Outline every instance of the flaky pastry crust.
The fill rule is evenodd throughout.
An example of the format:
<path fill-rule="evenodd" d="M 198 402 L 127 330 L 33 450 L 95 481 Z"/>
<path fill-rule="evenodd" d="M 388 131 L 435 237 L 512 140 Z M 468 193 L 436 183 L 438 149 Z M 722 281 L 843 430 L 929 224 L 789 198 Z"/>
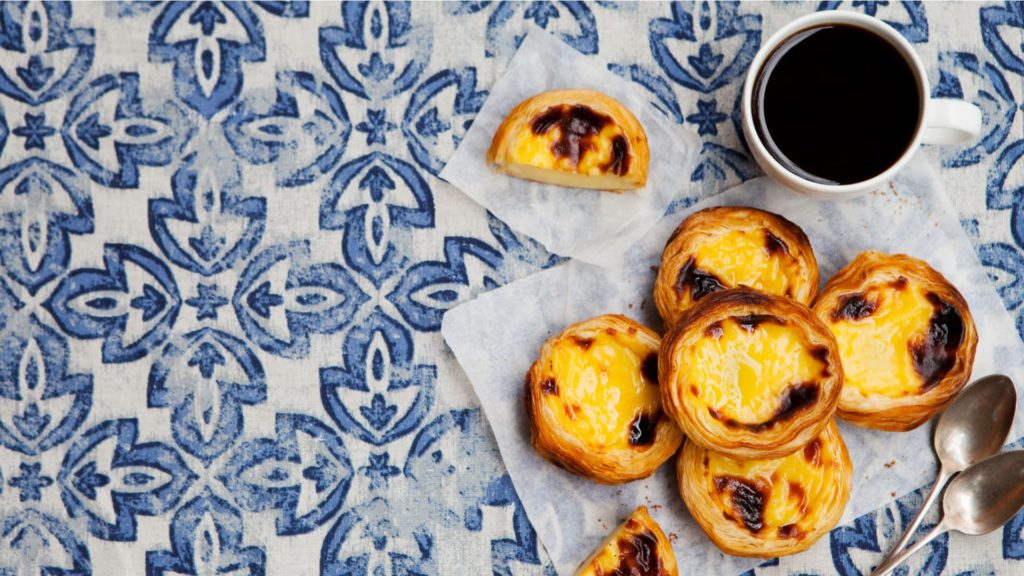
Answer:
<path fill-rule="evenodd" d="M 809 306 L 817 292 L 819 277 L 817 262 L 808 238 L 800 227 L 780 215 L 752 208 L 731 206 L 704 209 L 689 216 L 677 227 L 664 248 L 654 289 L 654 301 L 667 328 L 671 327 L 680 313 L 708 294 L 725 289 L 744 286 L 791 298 Z"/>
<path fill-rule="evenodd" d="M 588 558 L 577 569 L 575 576 L 608 576 L 617 574 L 643 576 L 677 576 L 679 572 L 674 554 L 669 541 L 659 525 L 649 514 L 646 506 L 640 506 L 602 542 Z"/>
<path fill-rule="evenodd" d="M 819 436 L 801 450 L 780 459 L 737 460 L 709 451 L 695 443 L 687 442 L 677 461 L 677 474 L 680 493 L 691 514 L 711 540 L 724 552 L 737 556 L 776 557 L 803 552 L 834 527 L 842 516 L 849 499 L 853 469 L 845 444 L 834 421 L 830 419 Z"/>
<path fill-rule="evenodd" d="M 867 251 L 860 254 L 827 283 L 814 306 L 815 313 L 836 336 L 847 376 L 836 415 L 859 426 L 892 431 L 903 431 L 915 428 L 949 405 L 969 380 L 977 344 L 977 332 L 967 303 L 957 289 L 940 273 L 923 261 L 906 255 L 890 255 L 875 251 Z"/>
<path fill-rule="evenodd" d="M 649 476 L 677 450 L 682 440 L 682 434 L 677 425 L 663 413 L 658 389 L 657 356 L 660 339 L 653 331 L 624 316 L 604 315 L 569 326 L 560 334 L 547 340 L 526 377 L 526 405 L 534 448 L 544 457 L 563 468 L 601 483 L 617 484 Z"/>
<path fill-rule="evenodd" d="M 520 178 L 570 187 L 617 191 L 641 188 L 646 184 L 650 154 L 646 133 L 634 114 L 614 98 L 593 90 L 570 89 L 548 91 L 526 99 L 511 110 L 496 131 L 485 159 L 495 170 Z"/>
<path fill-rule="evenodd" d="M 817 436 L 835 412 L 843 382 L 843 370 L 834 337 L 809 308 L 793 300 L 744 288 L 735 288 L 708 295 L 681 315 L 675 327 L 665 336 L 658 356 L 663 410 L 679 424 L 687 438 L 704 447 L 737 458 L 769 458 L 785 456 L 800 449 Z"/>

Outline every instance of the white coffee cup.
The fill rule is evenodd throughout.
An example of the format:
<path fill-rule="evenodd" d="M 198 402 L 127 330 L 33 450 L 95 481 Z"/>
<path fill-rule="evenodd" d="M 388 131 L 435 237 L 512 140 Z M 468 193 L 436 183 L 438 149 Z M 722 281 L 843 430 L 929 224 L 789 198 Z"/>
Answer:
<path fill-rule="evenodd" d="M 863 14 L 846 11 L 823 11 L 801 17 L 782 27 L 765 42 L 755 56 L 747 73 L 742 96 L 742 127 L 749 148 L 755 160 L 770 177 L 789 188 L 814 197 L 837 199 L 848 198 L 876 190 L 889 181 L 910 159 L 921 144 L 955 144 L 968 142 L 977 138 L 981 133 L 982 117 L 980 109 L 973 104 L 958 100 L 929 98 L 930 87 L 922 60 L 907 40 L 897 31 L 881 20 Z M 864 181 L 847 184 L 830 184 L 813 181 L 792 172 L 772 156 L 762 141 L 755 126 L 753 111 L 753 92 L 765 61 L 779 45 L 802 30 L 831 24 L 853 26 L 868 30 L 887 40 L 904 57 L 914 74 L 920 97 L 920 114 L 913 138 L 902 155 L 884 171 Z"/>

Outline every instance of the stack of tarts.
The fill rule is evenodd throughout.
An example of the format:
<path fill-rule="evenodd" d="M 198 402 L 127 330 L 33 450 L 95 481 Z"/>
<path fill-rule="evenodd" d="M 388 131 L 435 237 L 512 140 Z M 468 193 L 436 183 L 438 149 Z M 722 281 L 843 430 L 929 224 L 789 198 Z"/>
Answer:
<path fill-rule="evenodd" d="M 666 244 L 654 287 L 654 299 L 667 331 L 664 337 L 624 316 L 603 316 L 572 325 L 544 344 L 526 379 L 526 402 L 534 446 L 543 457 L 568 470 L 602 483 L 621 483 L 649 476 L 675 454 L 680 494 L 693 517 L 715 544 L 726 553 L 743 556 L 773 557 L 802 552 L 837 524 L 850 496 L 852 465 L 834 416 L 862 427 L 891 431 L 913 430 L 947 406 L 968 382 L 978 337 L 968 305 L 954 286 L 925 262 L 906 256 L 867 251 L 857 256 L 818 291 L 818 267 L 809 239 L 797 225 L 778 215 L 746 207 L 718 207 L 696 212 L 681 223 Z M 664 566 L 641 574 L 675 574 L 675 560 L 656 523 L 640 510 L 625 525 L 644 529 Z M 579 570 L 583 575 L 598 557 L 607 564 L 629 555 L 629 545 L 614 545 L 614 533 Z"/>

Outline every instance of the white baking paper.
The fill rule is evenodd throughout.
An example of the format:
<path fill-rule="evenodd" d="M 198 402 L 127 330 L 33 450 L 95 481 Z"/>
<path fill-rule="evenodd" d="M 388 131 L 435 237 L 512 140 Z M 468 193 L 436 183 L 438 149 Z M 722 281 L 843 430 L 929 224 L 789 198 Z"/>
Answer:
<path fill-rule="evenodd" d="M 748 205 L 779 213 L 800 225 L 812 241 L 824 281 L 864 249 L 906 253 L 927 260 L 959 288 L 968 301 L 979 332 L 975 377 L 1002 371 L 1021 383 L 1024 348 L 1008 315 L 964 233 L 934 171 L 920 155 L 886 189 L 858 199 L 839 202 L 813 200 L 785 190 L 765 177 L 750 181 L 663 219 L 615 265 L 606 269 L 573 260 L 485 294 L 448 312 L 443 321 L 442 334 L 470 379 L 491 424 L 506 465 L 528 515 L 560 574 L 569 575 L 615 524 L 639 504 L 647 504 L 666 532 L 677 536 L 673 546 L 684 574 L 737 574 L 758 565 L 760 560 L 727 556 L 718 551 L 689 516 L 677 490 L 672 460 L 650 479 L 621 486 L 602 486 L 554 467 L 532 450 L 522 399 L 522 380 L 544 340 L 572 323 L 605 313 L 623 313 L 657 329 L 661 327 L 651 297 L 655 268 L 668 235 L 688 213 L 713 205 Z M 931 448 L 931 424 L 907 433 L 886 433 L 840 424 L 854 464 L 853 493 L 842 522 L 849 521 L 933 480 L 937 464 Z M 1019 420 L 1011 439 L 1022 434 Z M 827 536 L 816 545 L 829 546 Z"/>
<path fill-rule="evenodd" d="M 513 228 L 537 240 L 551 252 L 599 265 L 614 262 L 656 223 L 688 182 L 702 142 L 695 133 L 670 121 L 622 78 L 609 71 L 599 58 L 585 56 L 543 30 L 534 29 L 528 35 L 493 88 L 470 129 L 440 175 Z M 647 185 L 641 190 L 618 193 L 561 187 L 531 182 L 496 173 L 485 163 L 485 155 L 497 128 L 512 108 L 526 98 L 548 90 L 571 88 L 597 89 L 615 98 L 634 113 L 645 129 L 650 147 L 650 161 Z"/>

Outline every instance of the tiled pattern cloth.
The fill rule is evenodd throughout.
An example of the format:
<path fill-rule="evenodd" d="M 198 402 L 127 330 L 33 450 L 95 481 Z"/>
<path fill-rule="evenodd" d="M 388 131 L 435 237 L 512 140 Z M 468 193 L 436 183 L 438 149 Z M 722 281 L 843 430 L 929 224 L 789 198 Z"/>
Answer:
<path fill-rule="evenodd" d="M 759 174 L 739 140 L 737 102 L 744 71 L 765 35 L 795 16 L 839 3 L 650 4 L 594 3 L 339 4 L 265 1 L 248 4 L 193 3 L 76 4 L 4 2 L 0 13 L 0 574 L 203 574 L 544 574 L 552 572 L 505 474 L 475 397 L 437 332 L 443 312 L 460 301 L 559 261 L 435 178 L 525 31 L 539 25 L 608 63 L 675 120 L 699 132 L 706 144 L 684 203 Z M 972 100 L 985 111 L 984 136 L 970 147 L 929 150 L 1000 293 L 1023 328 L 1024 144 L 1020 105 L 1024 100 L 1024 6 L 853 1 L 839 7 L 883 17 L 918 47 L 938 94 Z M 824 538 L 815 550 L 757 573 L 864 573 L 898 534 L 921 498 L 915 493 Z M 1024 573 L 1024 516 L 987 538 L 944 537 L 911 562 L 913 574 Z"/>

